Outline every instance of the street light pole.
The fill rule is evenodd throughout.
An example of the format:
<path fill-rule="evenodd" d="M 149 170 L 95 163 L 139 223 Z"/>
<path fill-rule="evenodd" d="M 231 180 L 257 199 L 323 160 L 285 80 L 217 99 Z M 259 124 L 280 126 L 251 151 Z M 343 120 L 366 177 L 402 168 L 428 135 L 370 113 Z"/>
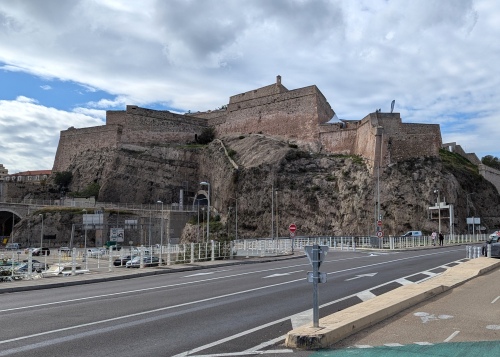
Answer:
<path fill-rule="evenodd" d="M 208 202 L 207 209 L 207 243 L 209 239 L 209 226 L 210 208 L 210 183 L 205 181 L 201 182 L 200 181 L 200 185 L 207 185 L 207 204 Z"/>
<path fill-rule="evenodd" d="M 437 193 L 438 197 L 437 196 L 438 200 L 438 234 L 442 233 L 441 232 L 441 216 L 440 212 L 441 208 L 440 193 L 441 192 L 437 189 L 433 191 L 435 192 L 433 193 Z"/>
<path fill-rule="evenodd" d="M 42 223 L 41 228 L 41 239 L 40 248 L 44 247 L 43 246 L 43 239 L 44 223 L 44 219 L 43 214 L 39 214 L 39 216 L 41 216 Z"/>
<path fill-rule="evenodd" d="M 160 243 L 159 263 L 159 266 L 163 265 L 162 264 L 162 258 L 163 240 L 163 229 L 164 223 L 163 218 L 164 220 L 163 202 L 159 200 L 158 199 L 157 203 L 161 203 L 161 218 Z"/>
<path fill-rule="evenodd" d="M 85 265 L 85 269 L 88 270 L 88 265 L 87 246 L 87 226 L 85 223 L 85 219 L 83 220 L 84 228 L 84 247 Z M 85 217 L 87 213 L 87 210 L 85 209 L 81 210 L 86 213 L 84 213 Z"/>

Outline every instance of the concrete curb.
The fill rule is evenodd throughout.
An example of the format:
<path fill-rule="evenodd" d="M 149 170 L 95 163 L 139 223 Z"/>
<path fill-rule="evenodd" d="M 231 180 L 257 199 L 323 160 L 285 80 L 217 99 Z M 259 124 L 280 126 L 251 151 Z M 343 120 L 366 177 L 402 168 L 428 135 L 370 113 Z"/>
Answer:
<path fill-rule="evenodd" d="M 406 285 L 374 298 L 320 319 L 318 328 L 314 328 L 311 324 L 302 326 L 291 331 L 287 335 L 285 343 L 287 347 L 312 350 L 326 348 L 341 340 L 419 303 L 460 285 L 473 278 L 500 267 L 500 260 L 485 258 L 477 258 L 450 268 L 439 276 L 427 280 L 420 284 Z"/>

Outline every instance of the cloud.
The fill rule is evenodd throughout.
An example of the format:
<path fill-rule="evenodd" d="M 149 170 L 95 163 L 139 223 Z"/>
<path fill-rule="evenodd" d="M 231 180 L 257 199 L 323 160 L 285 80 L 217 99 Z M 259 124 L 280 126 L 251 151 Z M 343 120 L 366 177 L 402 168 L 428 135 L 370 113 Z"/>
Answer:
<path fill-rule="evenodd" d="M 128 104 L 156 107 L 160 105 L 179 112 L 214 109 L 228 102 L 230 96 L 273 83 L 279 73 L 286 88 L 293 89 L 314 84 L 320 89 L 340 118 L 359 119 L 379 108 L 389 112 L 391 100 L 396 99 L 395 111 L 400 112 L 404 122 L 440 124 L 446 141 L 461 141 L 471 150 L 500 156 L 494 138 L 500 134 L 494 125 L 500 111 L 500 77 L 496 75 L 500 48 L 497 44 L 500 33 L 500 4 L 486 0 L 460 0 L 452 1 L 426 0 L 407 2 L 388 0 L 331 1 L 323 0 L 258 0 L 247 2 L 220 0 L 187 1 L 183 0 L 158 1 L 148 0 L 137 2 L 114 0 L 91 1 L 25 0 L 14 2 L 0 2 L 0 60 L 3 70 L 24 72 L 47 79 L 79 83 L 82 94 L 103 92 L 110 96 L 74 105 L 75 111 L 66 113 L 69 119 L 79 115 L 101 121 L 105 109 L 123 109 Z M 58 121 L 58 116 L 45 118 L 50 122 Z M 23 94 L 37 101 L 36 94 Z M 59 128 L 60 124 L 51 124 L 51 128 Z"/>
<path fill-rule="evenodd" d="M 0 141 L 2 145 L 2 164 L 12 173 L 22 171 L 52 168 L 61 130 L 65 130 L 69 127 L 85 127 L 102 125 L 102 112 L 89 112 L 84 113 L 63 111 L 38 105 L 35 100 L 18 96 L 17 100 L 11 101 L 0 100 Z"/>
<path fill-rule="evenodd" d="M 44 90 L 48 90 L 52 89 L 52 87 L 48 85 L 43 85 L 39 87 L 42 88 Z"/>

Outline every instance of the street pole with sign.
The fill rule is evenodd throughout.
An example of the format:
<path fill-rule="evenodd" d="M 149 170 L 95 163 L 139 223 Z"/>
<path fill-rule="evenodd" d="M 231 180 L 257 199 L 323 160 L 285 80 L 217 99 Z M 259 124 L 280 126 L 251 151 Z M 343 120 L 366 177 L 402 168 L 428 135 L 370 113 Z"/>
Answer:
<path fill-rule="evenodd" d="M 304 249 L 309 260 L 313 268 L 313 272 L 308 272 L 308 281 L 313 283 L 313 327 L 319 327 L 319 315 L 318 292 L 318 283 L 326 283 L 327 279 L 326 273 L 319 272 L 319 268 L 326 255 L 328 251 L 328 246 L 315 244 L 311 246 L 305 246 Z"/>

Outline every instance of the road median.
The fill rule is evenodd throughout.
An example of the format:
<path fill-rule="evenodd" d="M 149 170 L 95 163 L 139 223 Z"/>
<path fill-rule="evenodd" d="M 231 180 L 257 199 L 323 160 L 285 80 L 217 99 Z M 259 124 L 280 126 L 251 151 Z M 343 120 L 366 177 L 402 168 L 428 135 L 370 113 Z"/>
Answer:
<path fill-rule="evenodd" d="M 296 328 L 288 333 L 285 343 L 287 347 L 312 350 L 330 347 L 335 343 L 349 336 L 386 319 L 404 310 L 462 284 L 471 279 L 500 267 L 500 259 L 477 258 L 463 263 L 448 269 L 442 274 L 418 284 L 406 285 L 374 298 L 320 319 L 318 327 L 313 327 L 312 323 Z"/>

